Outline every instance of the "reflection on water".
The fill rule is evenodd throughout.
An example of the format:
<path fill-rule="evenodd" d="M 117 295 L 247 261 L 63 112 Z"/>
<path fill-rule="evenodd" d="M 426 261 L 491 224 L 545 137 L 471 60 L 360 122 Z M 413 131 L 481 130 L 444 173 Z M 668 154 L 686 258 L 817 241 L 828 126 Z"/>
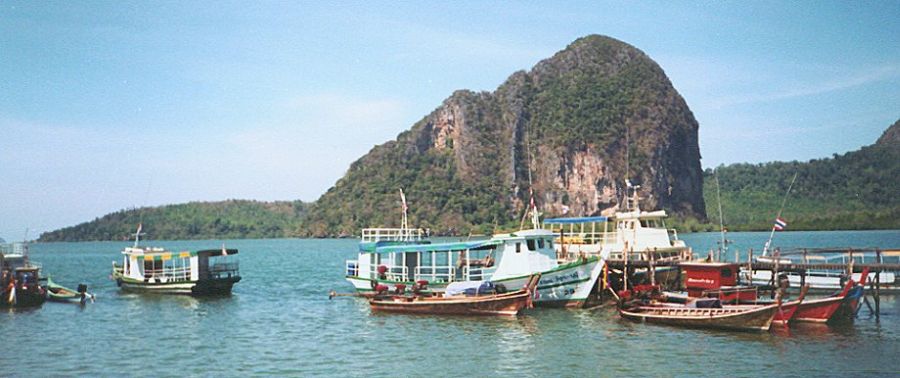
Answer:
<path fill-rule="evenodd" d="M 32 330 L 41 336 L 15 338 L 16 360 L 0 355 L 2 366 L 13 366 L 2 373 L 16 376 L 33 375 L 95 376 L 111 374 L 213 376 L 258 375 L 291 376 L 417 376 L 426 375 L 449 376 L 632 376 L 753 376 L 779 374 L 789 367 L 794 374 L 817 376 L 847 372 L 850 359 L 866 373 L 877 375 L 895 374 L 893 362 L 900 347 L 900 305 L 891 297 L 883 297 L 880 324 L 863 309 L 855 322 L 826 325 L 805 324 L 761 334 L 687 329 L 636 323 L 621 319 L 611 305 L 587 310 L 530 309 L 522 316 L 513 318 L 425 316 L 373 313 L 364 299 L 349 297 L 327 298 L 327 290 L 350 291 L 350 285 L 343 280 L 343 260 L 355 256 L 355 240 L 264 240 L 228 242 L 229 246 L 241 249 L 243 280 L 235 286 L 233 296 L 213 298 L 124 294 L 108 279 L 109 263 L 127 243 L 69 243 L 33 245 L 31 256 L 63 283 L 88 282 L 99 300 L 86 306 L 49 303 L 38 309 L 4 311 L 0 316 L 0 335 L 19 335 Z M 220 245 L 220 241 L 160 243 L 166 248 L 195 249 Z M 729 237 L 762 245 L 768 235 L 733 233 Z M 788 240 L 790 233 L 779 235 L 780 240 L 809 246 L 808 240 Z M 859 244 L 881 245 L 863 233 Z M 710 235 L 712 245 L 718 235 Z"/>

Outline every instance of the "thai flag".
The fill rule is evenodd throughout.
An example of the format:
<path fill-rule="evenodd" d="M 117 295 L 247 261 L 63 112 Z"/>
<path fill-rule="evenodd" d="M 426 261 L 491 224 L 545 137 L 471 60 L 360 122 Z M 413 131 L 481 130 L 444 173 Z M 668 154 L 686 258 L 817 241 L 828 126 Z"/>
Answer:
<path fill-rule="evenodd" d="M 783 218 L 779 217 L 777 217 L 774 223 L 774 229 L 778 231 L 781 231 L 785 229 L 787 225 L 787 223 Z"/>

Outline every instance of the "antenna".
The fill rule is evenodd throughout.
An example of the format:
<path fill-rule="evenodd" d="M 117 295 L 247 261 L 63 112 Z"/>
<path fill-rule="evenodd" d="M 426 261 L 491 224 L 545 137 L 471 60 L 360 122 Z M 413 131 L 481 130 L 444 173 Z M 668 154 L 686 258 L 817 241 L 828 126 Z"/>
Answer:
<path fill-rule="evenodd" d="M 780 208 L 776 216 L 777 221 L 781 216 L 786 203 L 787 198 L 797 177 L 798 174 L 795 172 L 791 182 L 785 194 Z M 774 224 L 769 237 L 764 246 L 763 252 L 763 256 L 766 256 L 775 232 L 776 228 Z"/>
<path fill-rule="evenodd" d="M 526 147 L 529 156 L 528 169 L 528 178 L 530 201 L 528 209 L 525 211 L 521 220 L 519 230 L 524 229 L 524 223 L 529 211 L 531 211 L 533 228 L 538 230 L 539 226 L 539 216 L 534 199 L 534 195 L 532 178 L 531 167 L 533 164 L 533 155 L 531 150 L 530 139 L 528 136 L 527 128 L 525 131 Z"/>
<path fill-rule="evenodd" d="M 403 240 L 408 240 L 409 235 L 408 224 L 408 216 L 407 218 L 408 208 L 405 196 L 402 188 L 399 189 L 402 206 L 402 210 L 401 231 Z"/>
<path fill-rule="evenodd" d="M 719 256 L 717 260 L 721 261 L 721 256 L 727 256 L 727 242 L 725 234 L 723 214 L 720 193 L 720 189 L 719 180 L 717 174 L 717 169 L 714 169 L 714 174 L 716 186 L 716 190 L 718 207 L 721 239 L 721 243 Z"/>

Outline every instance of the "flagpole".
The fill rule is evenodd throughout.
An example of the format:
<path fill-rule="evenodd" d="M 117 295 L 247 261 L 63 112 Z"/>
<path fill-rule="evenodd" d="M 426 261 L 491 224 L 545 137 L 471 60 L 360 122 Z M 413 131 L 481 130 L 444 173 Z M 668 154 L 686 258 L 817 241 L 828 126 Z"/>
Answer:
<path fill-rule="evenodd" d="M 780 219 L 784 208 L 786 203 L 787 198 L 797 177 L 796 171 L 784 197 L 780 208 L 776 216 L 776 222 Z M 761 255 L 766 256 L 775 232 L 776 230 L 776 226 L 774 223 L 768 239 L 764 246 L 763 254 Z"/>

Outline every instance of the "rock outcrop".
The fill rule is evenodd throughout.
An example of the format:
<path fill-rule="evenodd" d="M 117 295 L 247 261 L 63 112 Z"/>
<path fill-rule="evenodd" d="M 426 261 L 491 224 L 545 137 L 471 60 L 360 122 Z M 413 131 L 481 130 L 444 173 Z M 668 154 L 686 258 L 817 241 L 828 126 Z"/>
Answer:
<path fill-rule="evenodd" d="M 533 189 L 536 202 L 545 215 L 592 215 L 613 212 L 623 198 L 625 177 L 644 188 L 644 208 L 665 208 L 677 214 L 705 220 L 697 120 L 660 67 L 643 52 L 621 41 L 595 35 L 582 38 L 526 72 L 516 72 L 493 93 L 460 90 L 451 95 L 442 105 L 395 140 L 376 147 L 353 164 L 345 176 L 315 203 L 299 233 L 318 236 L 358 233 L 361 227 L 395 225 L 399 224 L 397 188 L 404 187 L 410 202 L 411 223 L 446 233 L 458 233 L 517 223 Z"/>

